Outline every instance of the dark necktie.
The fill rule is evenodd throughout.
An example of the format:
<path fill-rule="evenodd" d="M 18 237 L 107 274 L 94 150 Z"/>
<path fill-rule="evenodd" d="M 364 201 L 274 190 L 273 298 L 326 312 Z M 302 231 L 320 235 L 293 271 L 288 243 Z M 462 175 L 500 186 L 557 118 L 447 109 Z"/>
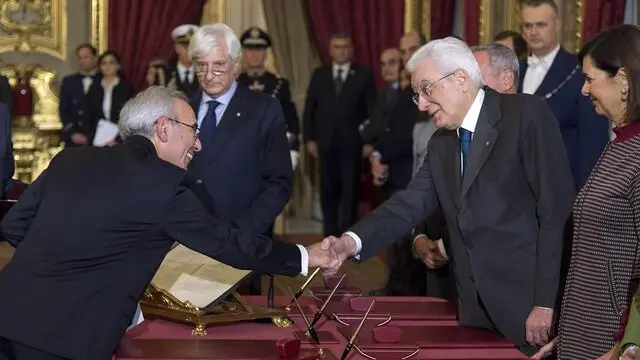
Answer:
<path fill-rule="evenodd" d="M 472 140 L 472 132 L 461 127 L 458 129 L 459 135 L 459 139 L 462 156 L 462 174 L 464 177 L 464 172 L 466 168 L 468 155 Z"/>
<path fill-rule="evenodd" d="M 208 107 L 207 112 L 202 122 L 200 130 L 199 137 L 202 147 L 206 149 L 206 146 L 210 144 L 213 136 L 217 127 L 217 116 L 215 112 L 216 108 L 221 104 L 218 101 L 214 100 L 207 101 Z"/>
<path fill-rule="evenodd" d="M 190 77 L 189 79 L 190 73 L 190 72 L 188 68 L 187 70 L 185 70 L 184 74 L 184 78 L 183 83 L 188 84 L 190 84 Z"/>
<path fill-rule="evenodd" d="M 336 74 L 337 72 L 336 78 L 335 76 L 334 83 L 336 96 L 339 96 L 342 89 L 343 83 L 343 78 L 342 73 L 343 75 L 343 70 L 342 68 L 338 68 Z"/>

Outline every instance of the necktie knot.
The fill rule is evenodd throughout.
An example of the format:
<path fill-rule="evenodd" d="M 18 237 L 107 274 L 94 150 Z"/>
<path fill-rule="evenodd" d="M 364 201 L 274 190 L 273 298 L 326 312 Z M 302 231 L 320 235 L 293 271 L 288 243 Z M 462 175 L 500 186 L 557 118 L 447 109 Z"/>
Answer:
<path fill-rule="evenodd" d="M 215 100 L 209 100 L 208 102 L 207 100 L 208 107 L 208 111 L 215 111 L 215 110 L 221 103 Z"/>
<path fill-rule="evenodd" d="M 472 139 L 472 132 L 468 130 L 463 128 L 459 128 L 459 137 L 462 142 L 468 142 L 470 143 Z"/>
<path fill-rule="evenodd" d="M 543 61 L 537 57 L 535 56 L 530 56 L 527 58 L 527 62 L 528 66 L 533 68 L 543 65 Z"/>

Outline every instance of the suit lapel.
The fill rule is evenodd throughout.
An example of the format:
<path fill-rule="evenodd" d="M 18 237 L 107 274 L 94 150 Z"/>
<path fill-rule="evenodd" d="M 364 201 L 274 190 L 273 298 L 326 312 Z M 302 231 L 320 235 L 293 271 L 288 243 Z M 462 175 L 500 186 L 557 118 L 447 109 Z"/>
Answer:
<path fill-rule="evenodd" d="M 486 161 L 498 137 L 499 133 L 494 126 L 500 119 L 501 115 L 500 106 L 500 100 L 498 94 L 485 87 L 485 96 L 476 127 L 468 156 L 468 164 L 466 165 L 465 172 L 462 182 L 461 198 L 465 198 L 464 197 L 477 177 L 480 170 Z"/>
<path fill-rule="evenodd" d="M 528 68 L 528 62 L 526 61 L 520 61 L 519 81 L 517 91 L 518 93 L 522 93 L 523 89 L 523 84 L 525 75 Z"/>
<path fill-rule="evenodd" d="M 554 60 L 540 85 L 536 91 L 535 95 L 543 97 L 552 91 L 561 82 L 566 78 L 573 69 L 572 65 L 566 61 L 567 57 L 562 47 L 558 52 Z"/>
<path fill-rule="evenodd" d="M 443 137 L 444 146 L 440 153 L 440 157 L 445 179 L 447 184 L 451 184 L 447 187 L 454 204 L 458 209 L 460 201 L 461 179 L 460 147 L 457 135 L 455 131 L 449 131 L 449 133 Z M 435 146 L 433 149 L 437 149 Z"/>
<path fill-rule="evenodd" d="M 347 74 L 344 82 L 342 86 L 341 93 L 340 95 L 345 94 L 352 85 L 354 82 L 357 75 L 357 68 L 352 64 Z"/>
<path fill-rule="evenodd" d="M 239 85 L 226 108 L 222 117 L 214 133 L 208 149 L 203 149 L 202 158 L 196 162 L 196 170 L 198 170 L 217 156 L 224 155 L 223 150 L 228 142 L 233 139 L 235 133 L 242 128 L 244 113 L 247 108 L 246 99 L 246 92 L 251 91 Z M 198 110 L 202 95 L 201 93 L 196 97 L 193 98 L 191 106 Z"/>

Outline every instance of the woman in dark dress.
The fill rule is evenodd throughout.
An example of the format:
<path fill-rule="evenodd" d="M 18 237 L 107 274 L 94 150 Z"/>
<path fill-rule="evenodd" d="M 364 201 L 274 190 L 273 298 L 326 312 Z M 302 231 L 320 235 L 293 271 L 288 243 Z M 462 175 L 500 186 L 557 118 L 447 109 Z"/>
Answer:
<path fill-rule="evenodd" d="M 98 61 L 101 81 L 94 81 L 87 94 L 87 107 L 86 114 L 88 127 L 87 128 L 87 136 L 89 140 L 89 144 L 93 144 L 96 129 L 100 120 L 106 120 L 117 124 L 119 119 L 120 112 L 125 103 L 134 95 L 133 86 L 124 80 L 121 70 L 121 63 L 119 55 L 113 51 L 107 51 L 100 56 Z M 116 141 L 115 139 L 107 145 L 113 145 Z"/>
<path fill-rule="evenodd" d="M 570 264 L 563 296 L 558 327 L 558 336 L 535 357 L 541 358 L 543 353 L 556 346 L 558 359 L 568 360 L 597 359 L 612 359 L 607 353 L 617 344 L 621 318 L 631 302 L 640 272 L 639 236 L 640 232 L 640 28 L 624 24 L 601 33 L 583 47 L 579 55 L 585 78 L 582 93 L 592 100 L 596 112 L 609 118 L 615 125 L 614 132 L 616 136 L 607 146 L 573 204 L 574 229 Z"/>

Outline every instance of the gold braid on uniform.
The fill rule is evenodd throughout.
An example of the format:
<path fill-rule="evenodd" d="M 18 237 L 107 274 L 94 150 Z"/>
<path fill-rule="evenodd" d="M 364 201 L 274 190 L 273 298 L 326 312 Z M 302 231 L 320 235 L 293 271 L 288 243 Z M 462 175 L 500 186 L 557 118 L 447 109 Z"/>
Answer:
<path fill-rule="evenodd" d="M 279 92 L 284 82 L 282 78 L 278 76 L 277 79 L 277 83 L 271 95 L 272 97 L 277 98 Z"/>

